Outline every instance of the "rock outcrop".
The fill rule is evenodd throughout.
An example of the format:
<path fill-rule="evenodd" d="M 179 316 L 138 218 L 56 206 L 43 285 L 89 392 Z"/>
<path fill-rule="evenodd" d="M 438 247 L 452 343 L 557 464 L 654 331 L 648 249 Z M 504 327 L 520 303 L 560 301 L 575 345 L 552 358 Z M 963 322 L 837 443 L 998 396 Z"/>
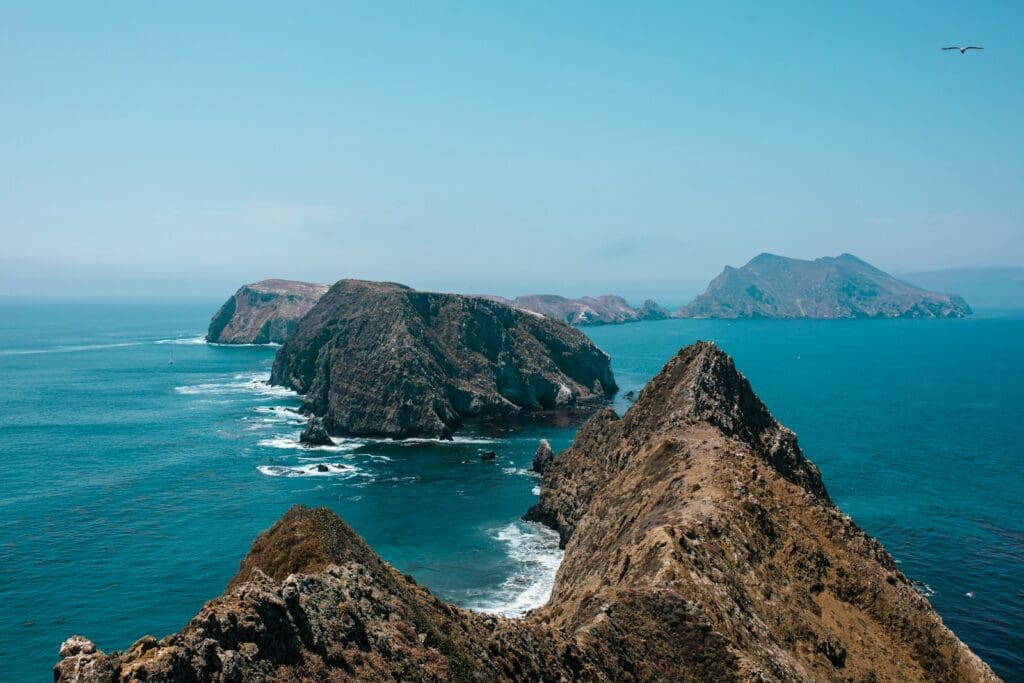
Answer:
<path fill-rule="evenodd" d="M 317 446 L 328 446 L 335 445 L 324 426 L 322 419 L 310 414 L 305 428 L 300 435 L 299 440 L 301 444 L 312 447 Z"/>
<path fill-rule="evenodd" d="M 206 338 L 208 342 L 227 344 L 256 344 L 283 343 L 295 327 L 299 319 L 309 311 L 329 287 L 322 285 L 286 280 L 271 279 L 242 286 L 217 312 L 211 321 Z"/>
<path fill-rule="evenodd" d="M 518 620 L 481 615 L 444 603 L 382 561 L 341 519 L 326 509 L 294 508 L 255 542 L 225 594 L 208 603 L 182 631 L 159 640 L 145 636 L 124 652 L 107 655 L 79 635 L 65 642 L 54 674 L 57 682 L 301 680 L 580 681 L 996 681 L 994 673 L 951 633 L 882 548 L 830 502 L 816 468 L 802 456 L 792 433 L 774 420 L 726 355 L 710 344 L 700 343 L 682 350 L 644 389 L 622 419 L 607 409 L 595 415 L 546 470 L 537 513 L 561 530 L 567 547 L 549 603 Z"/>
<path fill-rule="evenodd" d="M 465 418 L 509 415 L 577 406 L 602 399 L 617 390 L 608 356 L 577 330 L 544 317 L 480 297 L 420 292 L 398 284 L 343 280 L 334 285 L 306 315 L 277 354 L 269 381 L 305 394 L 304 409 L 322 417 L 330 434 L 361 436 L 450 438 Z"/>
<path fill-rule="evenodd" d="M 567 298 L 555 295 L 526 295 L 509 300 L 498 297 L 488 297 L 521 309 L 535 312 L 566 323 L 579 326 L 609 324 L 617 324 L 647 320 L 658 320 L 671 317 L 671 313 L 649 298 L 638 308 L 632 307 L 622 296 L 606 295 L 595 297 Z"/>
<path fill-rule="evenodd" d="M 550 445 L 547 439 L 541 439 L 537 449 L 532 460 L 532 471 L 539 474 L 544 474 L 550 466 L 554 459 L 554 454 Z"/>
<path fill-rule="evenodd" d="M 760 254 L 741 268 L 726 267 L 709 285 L 706 291 L 677 312 L 677 317 L 700 318 L 935 318 L 964 317 L 972 312 L 966 301 L 954 294 L 942 294 L 925 290 L 898 279 L 849 254 L 820 258 L 813 261 L 788 258 L 770 254 Z"/>

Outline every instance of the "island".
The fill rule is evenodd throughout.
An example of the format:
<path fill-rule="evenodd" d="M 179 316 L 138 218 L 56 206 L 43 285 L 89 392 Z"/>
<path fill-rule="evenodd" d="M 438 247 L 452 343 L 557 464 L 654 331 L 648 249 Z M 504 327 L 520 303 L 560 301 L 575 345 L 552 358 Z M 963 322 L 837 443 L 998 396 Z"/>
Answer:
<path fill-rule="evenodd" d="M 329 435 L 401 438 L 419 437 L 449 439 L 466 418 L 496 417 L 578 407 L 602 401 L 617 390 L 608 355 L 579 331 L 566 324 L 483 297 L 417 291 L 396 283 L 340 280 L 302 318 L 276 355 L 269 382 L 304 394 L 303 412 L 318 416 Z"/>
<path fill-rule="evenodd" d="M 854 318 L 958 318 L 972 314 L 969 305 L 958 295 L 932 292 L 898 279 L 850 254 L 805 261 L 762 252 L 740 269 L 728 266 L 709 285 L 704 293 L 676 312 L 677 317 L 690 318 L 806 318 L 829 319 Z"/>
<path fill-rule="evenodd" d="M 649 298 L 638 308 L 632 307 L 622 296 L 606 295 L 595 297 L 568 298 L 551 294 L 519 296 L 513 299 L 506 299 L 499 297 L 488 297 L 522 309 L 531 311 L 577 326 L 616 324 L 649 320 L 662 320 L 670 317 L 672 313 Z"/>
<path fill-rule="evenodd" d="M 682 349 L 643 390 L 623 417 L 604 409 L 589 418 L 570 448 L 545 465 L 539 502 L 529 515 L 559 529 L 566 550 L 549 602 L 518 620 L 477 613 L 444 602 L 382 560 L 341 518 L 326 508 L 295 507 L 256 540 L 223 594 L 207 603 L 180 632 L 158 639 L 146 635 L 123 652 L 106 654 L 80 634 L 63 642 L 53 676 L 56 682 L 305 680 L 430 681 L 998 681 L 992 670 L 951 632 L 886 551 L 831 502 L 817 468 L 801 452 L 794 434 L 775 420 L 727 355 L 709 342 Z"/>
<path fill-rule="evenodd" d="M 301 318 L 308 312 L 329 288 L 325 285 L 278 279 L 268 279 L 259 282 L 244 285 L 224 303 L 212 318 L 206 338 L 209 343 L 230 344 L 282 344 Z"/>

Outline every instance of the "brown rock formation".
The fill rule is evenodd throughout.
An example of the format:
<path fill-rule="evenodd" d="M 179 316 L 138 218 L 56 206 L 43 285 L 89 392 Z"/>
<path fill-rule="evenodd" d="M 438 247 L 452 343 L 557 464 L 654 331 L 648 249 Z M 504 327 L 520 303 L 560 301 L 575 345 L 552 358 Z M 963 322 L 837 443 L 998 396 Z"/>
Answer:
<path fill-rule="evenodd" d="M 275 358 L 270 381 L 305 394 L 305 410 L 324 417 L 324 425 L 331 434 L 363 436 L 449 438 L 464 418 L 506 415 L 568 407 L 600 399 L 617 390 L 607 354 L 570 326 L 481 297 L 419 292 L 398 284 L 343 280 L 333 286 L 299 324 Z"/>
<path fill-rule="evenodd" d="M 283 343 L 301 318 L 329 288 L 325 285 L 285 280 L 270 279 L 242 286 L 217 312 L 212 319 L 207 335 L 207 341 L 226 344 L 256 344 Z"/>
<path fill-rule="evenodd" d="M 830 503 L 816 469 L 802 456 L 792 433 L 774 421 L 727 356 L 710 344 L 700 343 L 682 350 L 643 391 L 623 418 L 603 410 L 586 424 L 571 447 L 546 469 L 540 502 L 533 512 L 561 529 L 567 551 L 549 603 L 520 620 L 489 617 L 446 605 L 386 564 L 331 511 L 295 508 L 256 541 L 226 593 L 212 601 L 180 632 L 163 639 L 143 638 L 122 654 L 105 655 L 80 636 L 66 642 L 54 674 L 57 681 L 286 680 L 670 681 L 995 681 L 993 672 L 949 631 L 880 546 Z"/>
<path fill-rule="evenodd" d="M 648 298 L 639 309 L 632 307 L 624 298 L 614 295 L 605 295 L 593 297 L 568 298 L 556 295 L 524 295 L 510 300 L 499 297 L 487 297 L 522 309 L 532 311 L 569 324 L 578 326 L 609 324 L 617 324 L 647 320 L 659 320 L 671 317 L 671 313 Z"/>

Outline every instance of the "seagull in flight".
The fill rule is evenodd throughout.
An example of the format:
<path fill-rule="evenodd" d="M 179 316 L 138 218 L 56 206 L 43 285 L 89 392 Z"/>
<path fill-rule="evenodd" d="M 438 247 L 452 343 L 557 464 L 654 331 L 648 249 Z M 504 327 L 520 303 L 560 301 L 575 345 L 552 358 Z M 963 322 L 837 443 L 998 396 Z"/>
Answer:
<path fill-rule="evenodd" d="M 967 46 L 963 47 L 957 46 L 951 46 L 947 47 L 943 47 L 942 50 L 959 50 L 962 55 L 969 50 L 983 50 L 983 47 L 975 46 Z"/>

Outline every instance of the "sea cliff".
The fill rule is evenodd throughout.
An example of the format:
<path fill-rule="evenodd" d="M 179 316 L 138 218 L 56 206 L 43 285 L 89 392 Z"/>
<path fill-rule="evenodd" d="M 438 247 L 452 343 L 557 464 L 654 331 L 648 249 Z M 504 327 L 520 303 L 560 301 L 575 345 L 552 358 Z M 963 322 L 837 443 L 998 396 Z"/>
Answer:
<path fill-rule="evenodd" d="M 275 279 L 269 279 L 243 286 L 221 306 L 212 318 L 206 338 L 208 342 L 227 344 L 256 344 L 283 343 L 301 318 L 328 289 L 326 285 Z"/>
<path fill-rule="evenodd" d="M 729 357 L 710 343 L 699 343 L 681 350 L 645 388 L 623 417 L 601 410 L 586 423 L 570 448 L 551 459 L 542 453 L 543 483 L 539 502 L 529 515 L 559 528 L 566 550 L 549 602 L 520 620 L 487 616 L 446 604 L 384 562 L 341 519 L 327 509 L 294 508 L 255 542 L 224 594 L 210 601 L 181 631 L 158 640 L 146 635 L 122 653 L 105 654 L 80 635 L 66 640 L 54 673 L 56 682 L 300 680 L 583 681 L 710 680 L 721 681 L 995 681 L 994 673 L 949 630 L 882 547 L 831 503 L 818 470 L 803 455 L 792 432 L 776 422 Z"/>

